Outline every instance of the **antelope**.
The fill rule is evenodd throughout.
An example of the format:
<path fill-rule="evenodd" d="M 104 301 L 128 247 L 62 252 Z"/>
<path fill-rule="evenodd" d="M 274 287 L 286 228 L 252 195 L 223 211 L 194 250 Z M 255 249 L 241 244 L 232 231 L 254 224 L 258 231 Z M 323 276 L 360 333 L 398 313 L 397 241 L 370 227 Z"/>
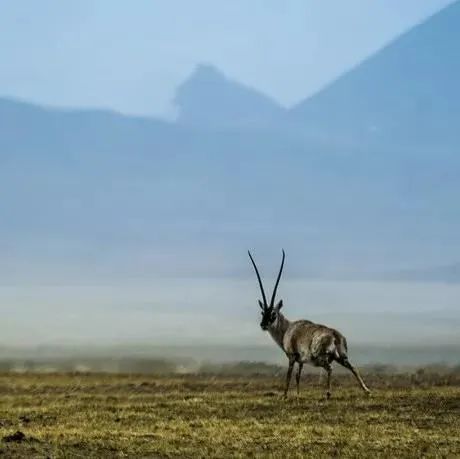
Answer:
<path fill-rule="evenodd" d="M 298 364 L 296 379 L 297 394 L 299 394 L 299 387 L 302 369 L 304 364 L 309 364 L 317 367 L 321 367 L 327 372 L 327 386 L 326 399 L 331 398 L 331 385 L 332 363 L 336 362 L 351 371 L 366 394 L 371 393 L 361 377 L 358 370 L 351 364 L 347 354 L 347 342 L 345 337 L 338 331 L 332 328 L 306 320 L 289 321 L 280 311 L 283 306 L 282 299 L 275 306 L 275 299 L 285 260 L 285 253 L 283 249 L 281 266 L 275 284 L 269 305 L 268 305 L 260 274 L 250 251 L 248 253 L 257 276 L 258 281 L 263 301 L 257 300 L 261 309 L 262 319 L 260 325 L 263 331 L 268 331 L 275 342 L 279 345 L 286 355 L 289 361 L 284 392 L 284 397 L 287 397 L 293 370 L 295 363 Z"/>

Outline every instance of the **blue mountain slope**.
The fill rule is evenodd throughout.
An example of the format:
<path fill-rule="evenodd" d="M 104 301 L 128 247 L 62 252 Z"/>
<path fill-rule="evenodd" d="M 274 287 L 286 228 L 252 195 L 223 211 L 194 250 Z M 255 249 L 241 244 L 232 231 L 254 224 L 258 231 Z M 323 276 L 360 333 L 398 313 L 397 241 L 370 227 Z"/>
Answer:
<path fill-rule="evenodd" d="M 372 142 L 376 145 L 387 145 L 394 146 L 398 144 L 420 148 L 450 148 L 458 146 L 460 139 L 458 127 L 460 123 L 460 57 L 458 45 L 460 41 L 460 1 L 453 4 L 414 28 L 313 96 L 294 107 L 290 113 L 291 120 L 302 125 L 307 130 L 358 142 Z"/>

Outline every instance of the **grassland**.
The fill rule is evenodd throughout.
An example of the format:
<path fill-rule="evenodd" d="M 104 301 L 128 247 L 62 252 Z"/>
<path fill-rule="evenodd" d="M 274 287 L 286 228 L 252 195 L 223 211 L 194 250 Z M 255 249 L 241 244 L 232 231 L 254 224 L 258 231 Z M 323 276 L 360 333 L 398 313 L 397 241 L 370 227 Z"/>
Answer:
<path fill-rule="evenodd" d="M 307 375 L 302 382 L 302 391 L 298 398 L 293 391 L 287 401 L 281 398 L 282 377 L 262 376 L 177 376 L 78 374 L 0 374 L 0 454 L 4 457 L 83 457 L 349 457 L 460 457 L 460 376 L 456 374 L 433 375 L 420 372 L 415 375 L 364 375 L 375 393 L 370 397 L 364 396 L 349 376 L 336 377 L 333 398 L 326 402 L 317 375 Z"/>

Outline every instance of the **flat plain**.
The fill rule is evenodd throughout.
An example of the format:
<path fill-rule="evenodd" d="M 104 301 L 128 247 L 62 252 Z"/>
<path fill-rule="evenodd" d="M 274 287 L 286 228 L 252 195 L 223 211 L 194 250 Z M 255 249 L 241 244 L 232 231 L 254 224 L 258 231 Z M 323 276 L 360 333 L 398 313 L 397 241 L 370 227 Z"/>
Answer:
<path fill-rule="evenodd" d="M 326 401 L 317 375 L 308 374 L 303 378 L 299 397 L 293 388 L 287 400 L 280 397 L 284 376 L 180 375 L 161 376 L 149 375 L 0 373 L 0 455 L 7 457 L 93 458 L 112 457 L 343 457 L 460 457 L 460 376 L 458 372 L 428 373 L 420 371 L 412 374 L 363 374 L 373 390 L 372 396 L 366 397 L 348 375 L 337 375 L 334 379 L 333 399 Z"/>

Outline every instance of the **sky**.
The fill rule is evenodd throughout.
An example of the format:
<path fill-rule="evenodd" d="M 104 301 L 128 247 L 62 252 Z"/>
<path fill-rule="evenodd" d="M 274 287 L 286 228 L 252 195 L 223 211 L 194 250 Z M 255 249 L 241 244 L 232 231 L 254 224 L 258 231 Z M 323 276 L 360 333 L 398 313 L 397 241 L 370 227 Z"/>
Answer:
<path fill-rule="evenodd" d="M 175 111 L 171 102 L 176 87 L 189 75 L 198 63 L 210 63 L 222 70 L 227 76 L 259 89 L 286 106 L 292 105 L 313 93 L 414 25 L 449 4 L 453 0 L 289 0 L 226 0 L 138 0 L 131 2 L 120 0 L 13 0 L 0 0 L 0 96 L 15 97 L 48 105 L 109 108 L 126 113 L 171 117 Z"/>

